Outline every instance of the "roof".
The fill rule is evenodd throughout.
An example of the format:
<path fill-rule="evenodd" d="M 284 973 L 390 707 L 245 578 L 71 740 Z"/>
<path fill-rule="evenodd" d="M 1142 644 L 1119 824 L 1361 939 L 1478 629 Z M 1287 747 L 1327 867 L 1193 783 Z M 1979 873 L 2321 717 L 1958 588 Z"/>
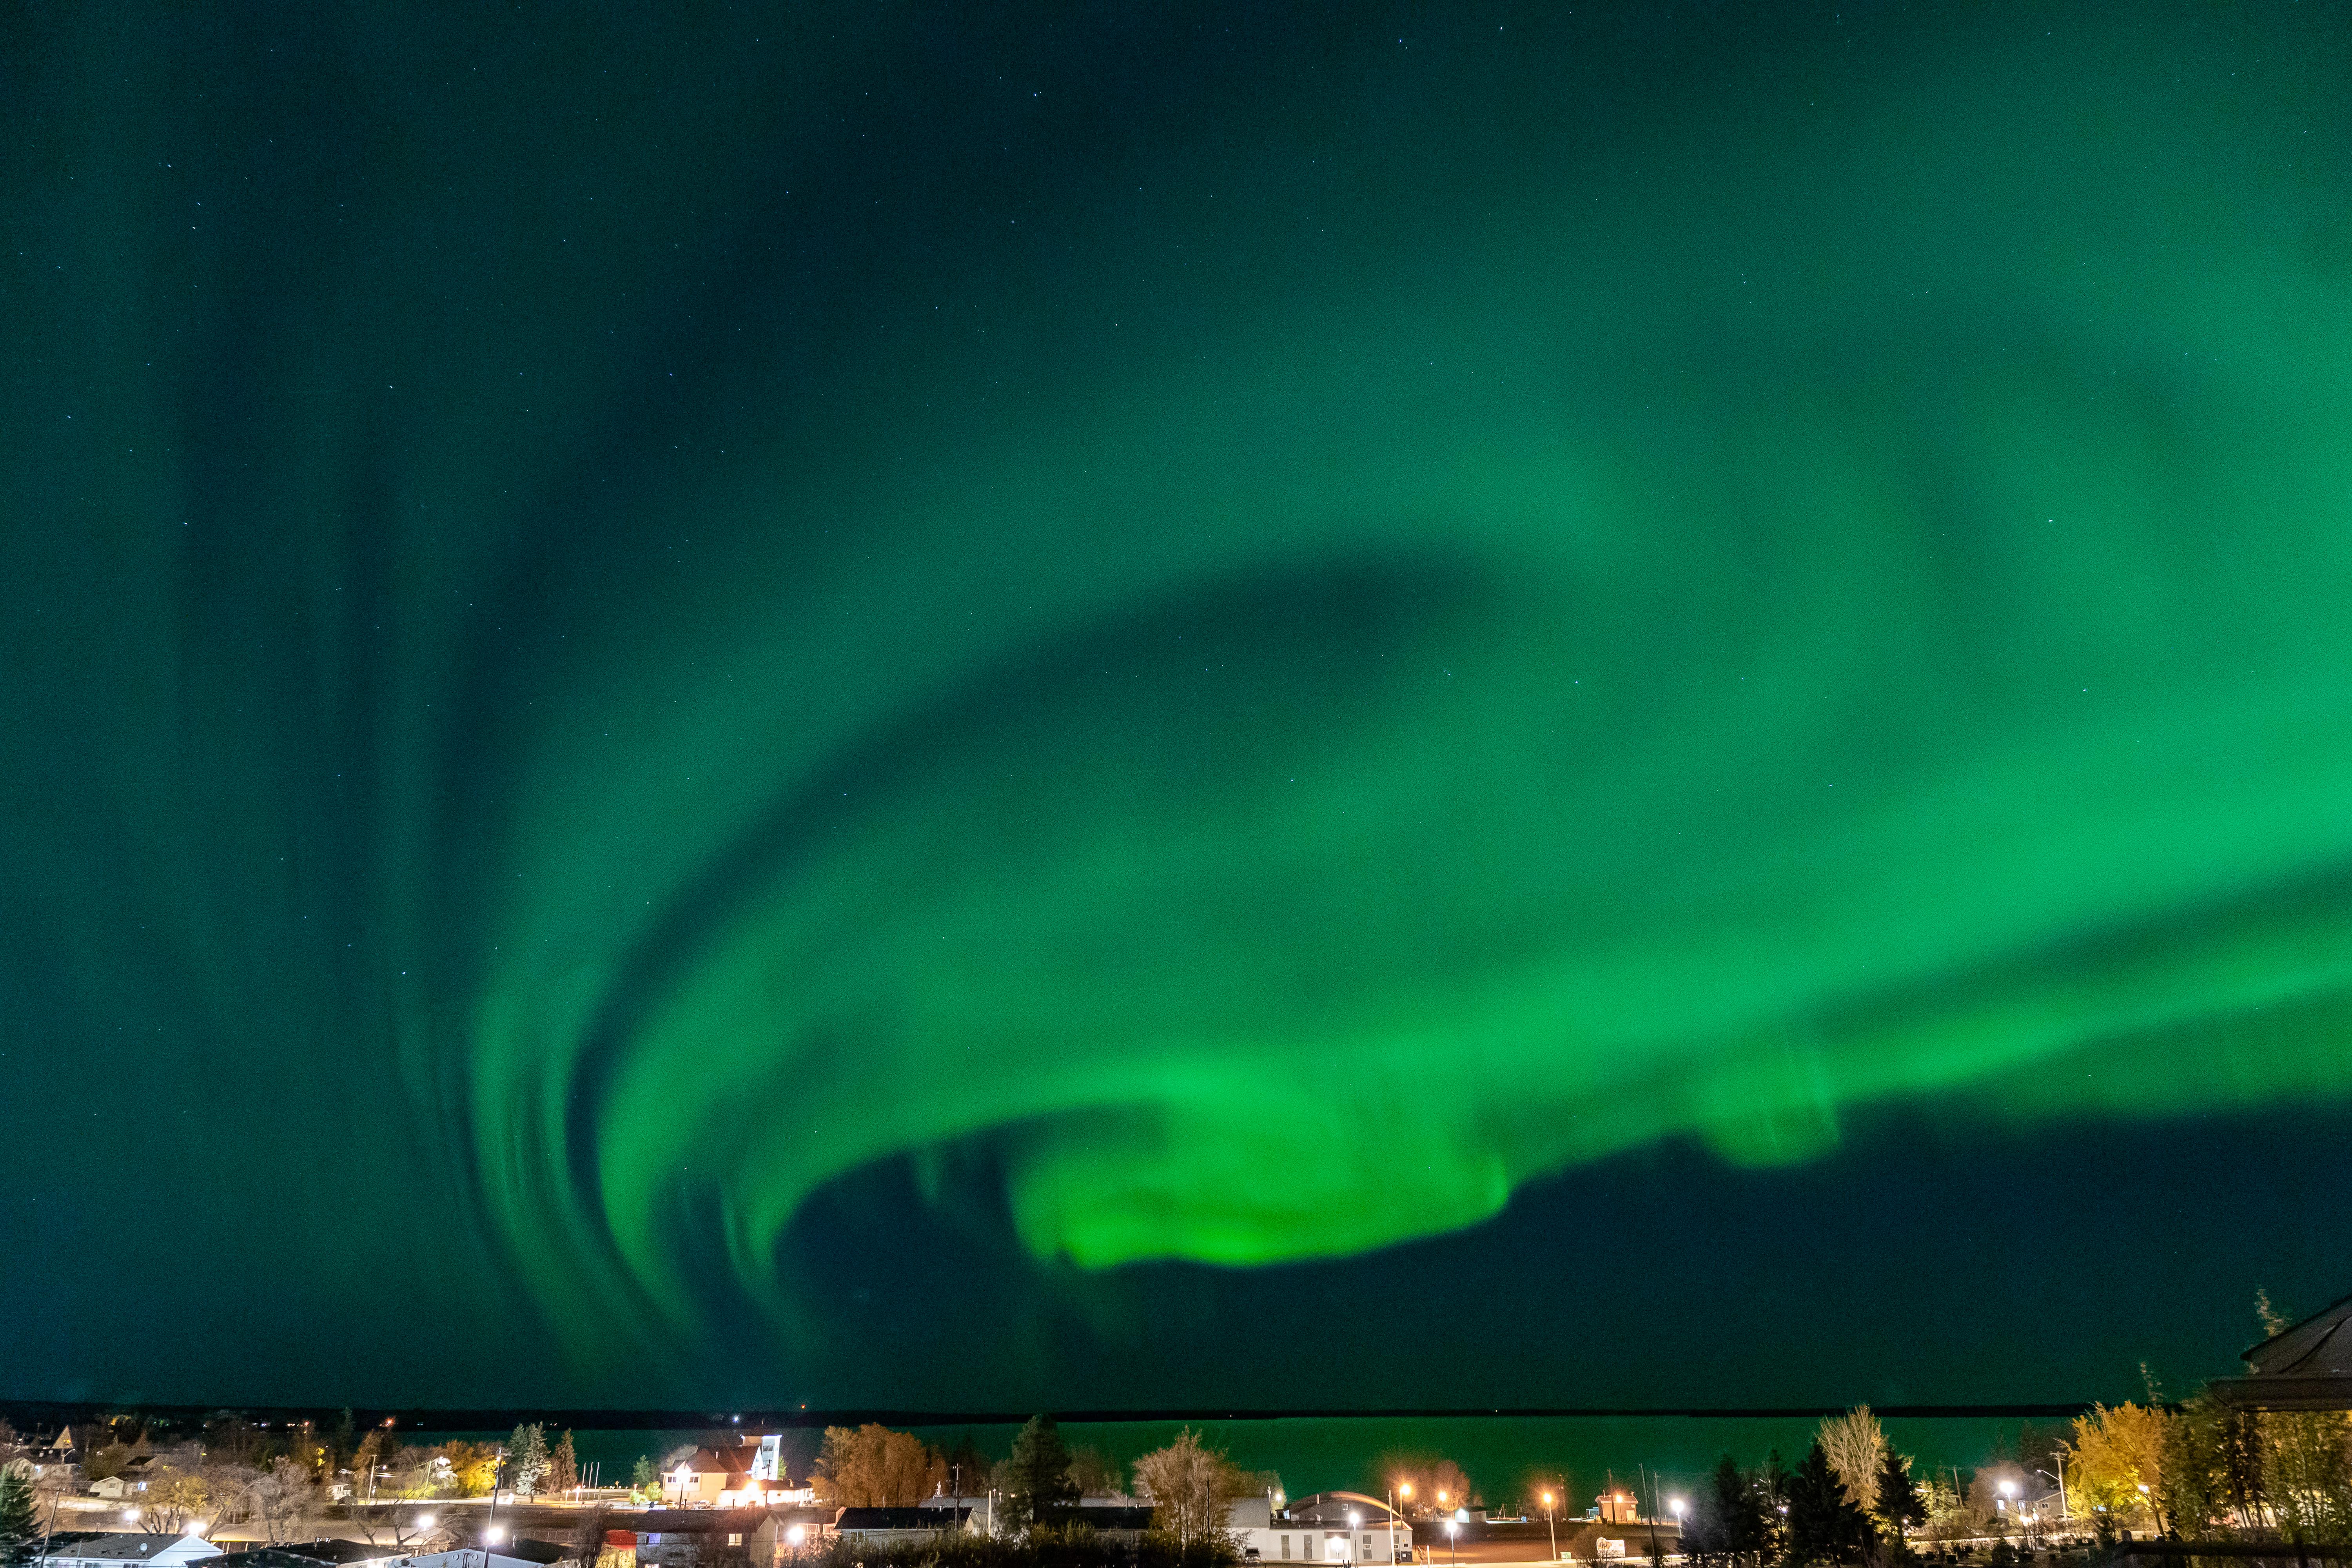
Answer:
<path fill-rule="evenodd" d="M 282 1543 L 232 1552 L 216 1560 L 220 1568 L 314 1568 L 320 1564 L 340 1565 L 382 1561 L 407 1554 L 401 1548 L 378 1546 L 341 1539 L 320 1538 L 310 1542 Z"/>
<path fill-rule="evenodd" d="M 842 1532 L 863 1531 L 941 1531 L 964 1522 L 971 1513 L 969 1506 L 953 1509 L 914 1507 L 845 1508 L 840 1511 L 835 1527 Z M 947 1516 L 952 1511 L 952 1522 Z"/>
<path fill-rule="evenodd" d="M 701 1447 L 679 1463 L 666 1467 L 662 1473 L 673 1476 L 682 1469 L 698 1474 L 739 1475 L 748 1470 L 758 1456 L 757 1448 L 737 1447 L 723 1449 Z"/>
<path fill-rule="evenodd" d="M 1347 1515 L 1353 1511 L 1365 1522 L 1379 1521 L 1384 1524 L 1391 1510 L 1384 1501 L 1359 1492 L 1334 1489 L 1290 1500 L 1285 1511 L 1290 1521 L 1321 1524 L 1347 1523 Z"/>
<path fill-rule="evenodd" d="M 70 1552 L 61 1554 L 80 1557 L 135 1562 L 157 1557 L 169 1548 L 193 1539 L 202 1556 L 218 1556 L 218 1550 L 199 1538 L 160 1532 L 89 1532 L 74 1542 Z M 53 1539 L 51 1551 L 55 1553 L 57 1539 Z"/>
<path fill-rule="evenodd" d="M 1150 1505 L 1146 1505 L 1093 1506 L 1080 1510 L 1057 1512 L 1055 1518 L 1067 1522 L 1083 1524 L 1102 1531 L 1139 1531 L 1151 1528 L 1155 1510 Z"/>
<path fill-rule="evenodd" d="M 796 1505 L 774 1508 L 769 1510 L 769 1516 L 782 1525 L 800 1524 L 804 1525 L 814 1524 L 829 1527 L 834 1524 L 838 1510 L 830 1505 Z"/>
<path fill-rule="evenodd" d="M 766 1509 L 700 1510 L 654 1509 L 629 1515 L 626 1527 L 639 1534 L 656 1533 L 747 1532 L 760 1529 L 771 1517 Z"/>
<path fill-rule="evenodd" d="M 2222 1404 L 2257 1408 L 2330 1410 L 2352 1409 L 2352 1297 L 2347 1297 L 2242 1352 L 2250 1376 L 2213 1380 L 2210 1390 Z"/>
<path fill-rule="evenodd" d="M 2255 1375 L 2352 1375 L 2352 1331 L 2345 1331 L 2345 1326 L 2352 1318 L 2352 1296 L 2348 1296 L 2242 1352 L 2242 1357 Z"/>

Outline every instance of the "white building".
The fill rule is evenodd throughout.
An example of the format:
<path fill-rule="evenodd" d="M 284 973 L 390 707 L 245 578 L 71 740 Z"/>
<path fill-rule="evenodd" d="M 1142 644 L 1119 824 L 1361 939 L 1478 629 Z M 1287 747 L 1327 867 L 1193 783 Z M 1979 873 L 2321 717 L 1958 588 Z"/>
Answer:
<path fill-rule="evenodd" d="M 1270 1500 L 1263 1497 L 1235 1503 L 1233 1517 L 1237 1546 L 1244 1559 L 1269 1564 L 1286 1563 L 1391 1564 L 1413 1561 L 1412 1529 L 1381 1500 L 1361 1493 L 1334 1490 L 1298 1500 L 1276 1514 L 1270 1511 Z"/>

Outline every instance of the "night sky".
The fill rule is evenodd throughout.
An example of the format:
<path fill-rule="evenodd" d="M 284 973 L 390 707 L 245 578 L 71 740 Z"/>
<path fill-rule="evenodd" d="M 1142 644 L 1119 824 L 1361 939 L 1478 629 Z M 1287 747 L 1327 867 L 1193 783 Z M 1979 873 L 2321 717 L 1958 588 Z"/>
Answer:
<path fill-rule="evenodd" d="M 2232 1369 L 2257 1287 L 2308 1310 L 2352 1280 L 2352 16 L 2331 5 L 1668 5 L 32 7 L 0 47 L 0 1394 L 194 1401 L 1108 1406 L 1832 1404 L 2112 1398 Z"/>

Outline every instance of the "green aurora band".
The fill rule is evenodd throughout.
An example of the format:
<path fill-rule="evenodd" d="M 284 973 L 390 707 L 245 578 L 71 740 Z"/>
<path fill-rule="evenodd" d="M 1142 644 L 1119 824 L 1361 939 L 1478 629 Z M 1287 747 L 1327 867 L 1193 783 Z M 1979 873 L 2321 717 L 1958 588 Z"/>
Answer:
<path fill-rule="evenodd" d="M 1997 7 L 1865 37 L 1695 13 L 1661 40 L 1466 22 L 1429 64 L 1332 21 L 1313 84 L 1181 54 L 1190 24 L 1124 38 L 1187 84 L 1134 108 L 1076 47 L 1010 42 L 1043 106 L 1003 104 L 889 22 L 785 27 L 775 55 L 706 35 L 584 41 L 477 92 L 440 68 L 499 40 L 343 23 L 281 68 L 184 19 L 161 38 L 56 47 L 48 140 L 6 155 L 43 238 L 9 267 L 20 389 L 6 422 L 11 549 L 49 621 L 16 607 L 12 724 L 69 760 L 12 788 L 9 878 L 59 888 L 119 853 L 133 892 L 44 907 L 54 949 L 104 952 L 126 899 L 153 922 L 158 986 L 285 1065 L 332 1038 L 365 1040 L 521 1274 L 592 1351 L 689 1331 L 733 1291 L 802 1321 L 779 1240 L 827 1183 L 902 1158 L 933 1193 L 997 1183 L 1023 1247 L 1087 1271 L 1162 1258 L 1237 1267 L 1349 1255 L 1485 1221 L 1530 1179 L 1660 1140 L 1693 1139 L 1741 1166 L 1817 1158 L 1870 1107 L 1922 1103 L 2021 1123 L 2340 1101 L 2352 1078 L 2352 188 L 2343 19 L 2259 6 L 2050 17 Z M 717 73 L 691 95 L 583 85 L 625 51 L 641 83 Z M 239 81 L 216 107 L 174 87 L 193 58 Z M 320 138 L 289 171 L 254 148 L 293 126 Z M 116 982 L 97 958 L 64 986 L 96 999 Z M 200 197 L 228 232 L 176 232 Z"/>

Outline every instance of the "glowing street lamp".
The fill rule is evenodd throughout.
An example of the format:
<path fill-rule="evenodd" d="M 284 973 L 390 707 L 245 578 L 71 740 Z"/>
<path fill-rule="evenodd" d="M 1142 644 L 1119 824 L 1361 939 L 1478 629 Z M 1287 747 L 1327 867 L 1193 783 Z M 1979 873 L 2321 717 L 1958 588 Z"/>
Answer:
<path fill-rule="evenodd" d="M 1551 1557 L 1555 1563 L 1559 1559 L 1555 1515 L 1554 1511 L 1555 1495 L 1547 1489 L 1541 1495 L 1541 1500 L 1547 1514 L 1548 1531 L 1550 1539 Z"/>

